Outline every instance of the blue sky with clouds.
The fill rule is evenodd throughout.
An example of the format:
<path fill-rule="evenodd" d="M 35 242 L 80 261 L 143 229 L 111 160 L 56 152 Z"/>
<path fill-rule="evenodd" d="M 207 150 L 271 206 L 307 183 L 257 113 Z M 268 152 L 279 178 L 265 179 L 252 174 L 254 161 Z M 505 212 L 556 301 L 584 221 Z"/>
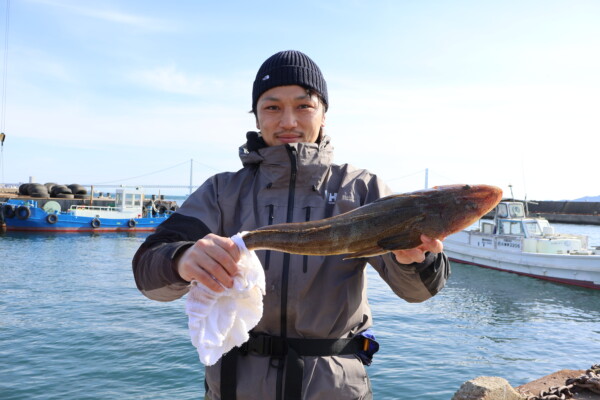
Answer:
<path fill-rule="evenodd" d="M 196 186 L 216 172 L 241 168 L 236 149 L 243 143 L 245 132 L 255 128 L 250 110 L 252 81 L 260 64 L 278 50 L 295 49 L 304 51 L 320 65 L 328 83 L 331 106 L 327 118 L 327 133 L 333 138 L 337 163 L 349 162 L 377 173 L 399 193 L 423 188 L 425 169 L 429 169 L 429 184 L 491 183 L 531 199 L 569 199 L 599 194 L 598 155 L 600 140 L 600 1 L 307 1 L 303 2 L 229 1 L 144 1 L 10 0 L 4 131 L 7 135 L 2 154 L 2 180 L 6 183 L 26 182 L 32 175 L 37 182 L 188 185 L 191 158 L 194 162 L 193 179 Z M 0 35 L 5 40 L 6 0 L 0 1 Z"/>

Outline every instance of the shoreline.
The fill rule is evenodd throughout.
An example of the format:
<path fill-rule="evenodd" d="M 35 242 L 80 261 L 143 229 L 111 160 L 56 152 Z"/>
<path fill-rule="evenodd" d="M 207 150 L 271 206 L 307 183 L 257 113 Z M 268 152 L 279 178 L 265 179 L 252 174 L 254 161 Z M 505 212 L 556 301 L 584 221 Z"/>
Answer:
<path fill-rule="evenodd" d="M 516 387 L 512 387 L 506 379 L 499 377 L 479 377 L 465 382 L 452 398 L 452 400 L 557 400 L 565 399 L 582 400 L 600 400 L 600 364 L 596 364 L 585 370 L 561 370 Z"/>

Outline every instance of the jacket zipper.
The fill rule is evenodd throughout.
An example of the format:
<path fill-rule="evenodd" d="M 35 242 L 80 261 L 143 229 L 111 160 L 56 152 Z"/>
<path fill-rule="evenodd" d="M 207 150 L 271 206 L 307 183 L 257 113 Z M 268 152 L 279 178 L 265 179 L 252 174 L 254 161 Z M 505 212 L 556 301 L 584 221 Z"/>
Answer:
<path fill-rule="evenodd" d="M 289 253 L 284 253 L 283 256 L 282 282 L 281 295 L 281 306 L 280 329 L 282 338 L 287 338 L 287 303 L 289 279 L 290 255 Z M 297 161 L 296 148 L 286 145 L 291 165 L 291 169 L 288 196 L 287 215 L 286 222 L 293 222 L 295 191 L 295 187 L 297 172 Z M 283 386 L 283 372 L 285 361 L 284 359 L 280 359 L 277 377 L 277 400 L 281 399 Z"/>
<path fill-rule="evenodd" d="M 282 308 L 281 319 L 281 333 L 282 337 L 287 337 L 287 301 L 290 259 L 290 253 L 284 253 L 282 280 L 282 289 L 281 304 Z M 297 165 L 296 148 L 287 145 L 288 154 L 290 158 L 291 168 L 289 188 L 288 196 L 287 215 L 286 222 L 293 222 L 293 218 L 295 194 L 295 186 L 297 171 Z"/>
<path fill-rule="evenodd" d="M 271 205 L 268 205 L 269 210 L 268 219 L 268 225 L 272 225 L 273 224 L 274 216 L 274 205 L 270 204 Z M 267 250 L 265 254 L 265 264 L 264 269 L 267 270 L 269 269 L 270 262 L 271 250 Z"/>

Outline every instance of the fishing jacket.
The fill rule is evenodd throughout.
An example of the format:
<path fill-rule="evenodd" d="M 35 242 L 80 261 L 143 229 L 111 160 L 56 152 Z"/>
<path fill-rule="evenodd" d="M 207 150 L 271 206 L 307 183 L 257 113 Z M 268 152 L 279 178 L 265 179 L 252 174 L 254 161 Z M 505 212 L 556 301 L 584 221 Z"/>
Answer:
<path fill-rule="evenodd" d="M 144 295 L 154 300 L 167 301 L 178 299 L 188 292 L 189 284 L 178 275 L 173 260 L 196 241 L 209 233 L 230 237 L 237 233 L 272 224 L 316 220 L 346 212 L 391 194 L 391 190 L 375 175 L 347 164 L 337 165 L 332 163 L 332 147 L 327 135 L 317 143 L 298 143 L 267 147 L 255 132 L 248 132 L 248 140 L 238 153 L 244 167 L 236 172 L 220 173 L 209 179 L 183 203 L 181 207 L 146 239 L 133 259 L 133 270 L 137 286 Z M 366 291 L 366 264 L 371 264 L 397 296 L 409 302 L 421 302 L 435 295 L 445 284 L 450 272 L 449 263 L 445 255 L 428 253 L 424 263 L 407 265 L 399 264 L 391 253 L 369 258 L 343 260 L 343 256 L 304 256 L 259 249 L 257 254 L 264 268 L 266 277 L 266 294 L 264 298 L 264 315 L 251 334 L 276 338 L 284 344 L 295 339 L 351 339 L 372 326 L 372 319 Z M 237 395 L 237 399 L 372 399 L 370 384 L 364 365 L 358 356 L 341 352 L 326 356 L 298 356 L 300 376 L 296 395 L 287 395 L 293 384 L 286 380 L 291 367 L 286 360 L 287 349 L 280 354 L 269 353 L 257 354 L 246 349 L 239 354 L 232 352 L 234 360 L 233 367 L 222 365 L 223 359 L 205 370 L 206 399 L 221 399 Z M 233 391 L 233 395 L 221 395 L 224 390 Z M 221 385 L 222 368 L 224 379 L 229 384 Z"/>

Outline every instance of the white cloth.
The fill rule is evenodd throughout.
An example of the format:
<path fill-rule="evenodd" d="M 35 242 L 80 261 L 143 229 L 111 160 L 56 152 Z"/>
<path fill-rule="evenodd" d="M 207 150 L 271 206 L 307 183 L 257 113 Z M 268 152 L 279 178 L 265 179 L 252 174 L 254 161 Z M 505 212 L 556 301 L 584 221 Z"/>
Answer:
<path fill-rule="evenodd" d="M 188 294 L 185 307 L 188 318 L 189 333 L 193 344 L 197 349 L 201 363 L 207 365 L 212 365 L 218 361 L 222 355 L 234 347 L 239 346 L 248 340 L 249 336 L 248 332 L 260 321 L 263 313 L 263 297 L 265 293 L 265 276 L 263 268 L 258 258 L 254 252 L 247 249 L 242 239 L 242 232 L 231 238 L 237 245 L 241 253 L 241 257 L 238 266 L 240 271 L 234 278 L 233 287 L 217 293 L 193 280 Z"/>

